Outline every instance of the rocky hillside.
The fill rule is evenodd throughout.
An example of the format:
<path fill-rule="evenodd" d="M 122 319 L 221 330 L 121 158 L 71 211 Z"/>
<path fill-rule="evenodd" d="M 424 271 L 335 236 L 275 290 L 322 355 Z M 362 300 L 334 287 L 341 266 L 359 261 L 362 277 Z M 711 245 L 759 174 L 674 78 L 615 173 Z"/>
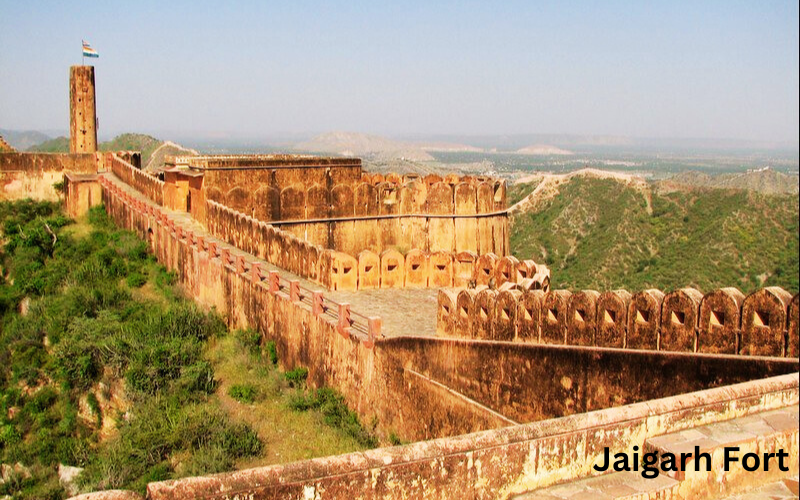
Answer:
<path fill-rule="evenodd" d="M 551 267 L 554 286 L 573 289 L 591 288 L 601 290 L 624 288 L 639 290 L 649 287 L 668 289 L 692 285 L 704 291 L 721 286 L 735 286 L 746 292 L 761 286 L 778 285 L 794 292 L 798 291 L 798 198 L 793 195 L 766 195 L 752 190 L 699 188 L 662 190 L 659 186 L 630 176 L 595 175 L 590 171 L 559 176 L 538 176 L 512 186 L 509 193 L 510 200 L 519 202 L 514 208 L 511 243 L 514 254 L 528 256 L 547 263 Z"/>
<path fill-rule="evenodd" d="M 797 174 L 791 175 L 782 173 L 767 167 L 757 170 L 753 170 L 743 173 L 730 173 L 714 175 L 691 171 L 678 174 L 660 183 L 661 189 L 668 189 L 673 185 L 684 187 L 704 187 L 754 190 L 766 194 L 798 194 L 800 186 L 800 178 Z"/>

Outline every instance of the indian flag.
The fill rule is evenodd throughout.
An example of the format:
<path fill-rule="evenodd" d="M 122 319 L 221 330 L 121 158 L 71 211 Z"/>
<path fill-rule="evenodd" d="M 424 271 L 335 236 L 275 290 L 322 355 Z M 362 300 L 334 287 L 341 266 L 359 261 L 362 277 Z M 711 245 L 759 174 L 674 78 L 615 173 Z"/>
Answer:
<path fill-rule="evenodd" d="M 90 46 L 88 42 L 84 41 L 82 41 L 83 52 L 83 56 L 86 57 L 91 57 L 98 58 L 99 56 L 98 52 Z"/>

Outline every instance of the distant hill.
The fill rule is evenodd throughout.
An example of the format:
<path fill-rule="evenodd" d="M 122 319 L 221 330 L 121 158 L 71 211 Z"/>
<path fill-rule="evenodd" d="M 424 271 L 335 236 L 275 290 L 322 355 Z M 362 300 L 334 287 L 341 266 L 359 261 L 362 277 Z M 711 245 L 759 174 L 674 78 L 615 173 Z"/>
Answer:
<path fill-rule="evenodd" d="M 165 157 L 169 155 L 197 155 L 199 152 L 169 141 L 162 141 L 146 134 L 126 133 L 117 136 L 110 141 L 100 143 L 99 150 L 104 151 L 140 151 L 142 155 L 142 169 L 153 170 L 163 167 Z M 65 137 L 59 137 L 54 139 L 49 139 L 39 144 L 30 147 L 26 150 L 32 152 L 47 152 L 52 153 L 69 151 L 69 139 Z"/>
<path fill-rule="evenodd" d="M 676 184 L 681 186 L 742 189 L 756 191 L 766 194 L 793 194 L 797 195 L 800 191 L 800 177 L 796 175 L 789 175 L 779 172 L 768 167 L 762 169 L 750 171 L 743 173 L 733 173 L 713 175 L 693 171 L 681 173 L 661 182 L 661 187 L 668 189 L 671 185 Z"/>
<path fill-rule="evenodd" d="M 153 152 L 162 144 L 162 141 L 146 134 L 129 133 L 125 133 L 115 137 L 110 141 L 104 142 L 99 145 L 100 151 L 140 151 L 142 155 L 142 166 L 147 165 Z"/>
<path fill-rule="evenodd" d="M 751 190 L 733 189 L 677 189 L 667 192 L 660 191 L 657 185 L 632 177 L 602 177 L 585 172 L 561 176 L 541 176 L 530 179 L 534 185 L 514 184 L 508 194 L 523 201 L 515 207 L 511 229 L 511 249 L 516 256 L 546 262 L 551 268 L 553 285 L 560 288 L 606 290 L 624 287 L 632 291 L 653 287 L 669 290 L 693 285 L 705 292 L 717 287 L 736 286 L 746 293 L 762 286 L 779 285 L 796 294 L 798 287 L 798 218 L 800 211 L 798 197 L 793 195 L 766 195 Z M 525 194 L 535 193 L 526 201 Z"/>
<path fill-rule="evenodd" d="M 414 145 L 423 151 L 444 152 L 466 152 L 479 153 L 485 151 L 481 148 L 465 144 L 449 142 L 422 142 L 416 143 L 415 141 Z"/>
<path fill-rule="evenodd" d="M 46 140 L 38 144 L 28 147 L 26 151 L 30 152 L 57 153 L 65 152 L 69 152 L 69 138 L 62 136 L 55 138 Z"/>
<path fill-rule="evenodd" d="M 43 142 L 51 138 L 51 137 L 41 132 L 35 131 L 22 131 L 16 130 L 0 129 L 0 135 L 13 147 L 19 151 L 24 151 L 32 146 Z"/>
<path fill-rule="evenodd" d="M 307 141 L 295 144 L 294 149 L 307 152 L 334 154 L 346 156 L 362 156 L 380 160 L 435 161 L 432 156 L 413 144 L 392 140 L 384 137 L 352 132 L 329 132 L 317 136 Z"/>
<path fill-rule="evenodd" d="M 517 154 L 531 155 L 544 156 L 555 156 L 574 155 L 573 152 L 550 145 L 534 145 L 516 150 Z"/>

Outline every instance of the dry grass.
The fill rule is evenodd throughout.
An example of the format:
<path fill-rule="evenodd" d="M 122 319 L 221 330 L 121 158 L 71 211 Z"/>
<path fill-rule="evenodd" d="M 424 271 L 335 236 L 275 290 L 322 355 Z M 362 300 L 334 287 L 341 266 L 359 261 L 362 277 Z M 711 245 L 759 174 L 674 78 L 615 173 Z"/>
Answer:
<path fill-rule="evenodd" d="M 326 426 L 316 412 L 295 412 L 288 407 L 288 400 L 292 390 L 288 387 L 277 369 L 268 366 L 268 361 L 254 358 L 237 340 L 234 335 L 230 334 L 225 337 L 213 340 L 209 344 L 208 358 L 213 362 L 216 378 L 220 381 L 216 396 L 220 405 L 235 421 L 248 423 L 256 432 L 265 445 L 262 457 L 243 459 L 236 464 L 238 469 L 291 462 L 299 460 L 345 453 L 364 449 L 356 441 L 339 430 Z M 256 402 L 252 404 L 241 403 L 228 395 L 228 390 L 232 385 L 253 385 L 257 390 Z"/>

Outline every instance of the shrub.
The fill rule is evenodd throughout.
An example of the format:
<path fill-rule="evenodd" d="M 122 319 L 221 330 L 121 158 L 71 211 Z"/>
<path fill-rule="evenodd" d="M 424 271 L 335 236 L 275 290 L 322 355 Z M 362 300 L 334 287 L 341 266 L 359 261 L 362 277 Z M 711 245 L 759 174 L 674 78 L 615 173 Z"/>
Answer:
<path fill-rule="evenodd" d="M 299 367 L 292 370 L 288 371 L 284 373 L 284 379 L 289 382 L 289 386 L 293 387 L 303 384 L 307 378 L 308 374 L 308 369 L 304 367 Z"/>
<path fill-rule="evenodd" d="M 358 416 L 347 407 L 342 395 L 330 388 L 323 387 L 312 391 L 307 394 L 298 393 L 289 402 L 290 407 L 297 411 L 315 410 L 321 413 L 326 424 L 332 427 L 340 429 L 353 438 L 363 446 L 373 448 L 377 446 L 377 438 L 360 423 Z"/>
<path fill-rule="evenodd" d="M 126 281 L 127 285 L 131 288 L 138 288 L 142 286 L 147 282 L 147 278 L 142 274 L 138 272 L 133 272 L 127 276 Z"/>
<path fill-rule="evenodd" d="M 279 360 L 277 352 L 276 343 L 273 341 L 268 341 L 265 346 L 270 361 L 273 365 L 277 365 Z"/>
<path fill-rule="evenodd" d="M 245 384 L 243 385 L 234 385 L 230 387 L 228 391 L 228 395 L 233 398 L 240 402 L 250 404 L 254 402 L 256 398 L 257 392 L 256 388 L 250 384 Z"/>
<path fill-rule="evenodd" d="M 260 350 L 261 336 L 259 332 L 251 329 L 244 330 L 237 330 L 236 337 L 240 344 L 248 350 L 251 354 L 256 355 L 260 354 Z"/>

